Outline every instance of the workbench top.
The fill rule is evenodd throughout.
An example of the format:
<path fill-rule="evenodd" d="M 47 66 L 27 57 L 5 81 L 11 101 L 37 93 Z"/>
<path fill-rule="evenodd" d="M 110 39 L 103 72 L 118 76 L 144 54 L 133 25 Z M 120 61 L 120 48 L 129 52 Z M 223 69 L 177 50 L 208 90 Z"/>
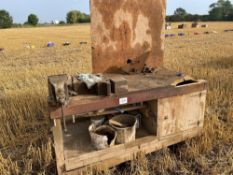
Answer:
<path fill-rule="evenodd" d="M 111 78 L 118 78 L 118 77 L 126 79 L 128 84 L 128 93 L 119 95 L 105 96 L 83 95 L 76 96 L 70 98 L 69 103 L 63 108 L 64 116 L 78 115 L 100 110 L 105 109 L 116 107 L 123 105 L 143 102 L 172 96 L 181 95 L 206 89 L 206 80 L 201 80 L 195 81 L 190 77 L 185 75 L 185 74 L 165 69 L 161 69 L 149 74 L 135 74 L 131 75 L 115 74 L 105 74 L 102 76 L 106 79 Z M 53 119 L 62 117 L 61 111 L 61 107 L 57 107 L 49 106 L 50 117 Z M 186 81 L 190 83 L 179 84 Z"/>

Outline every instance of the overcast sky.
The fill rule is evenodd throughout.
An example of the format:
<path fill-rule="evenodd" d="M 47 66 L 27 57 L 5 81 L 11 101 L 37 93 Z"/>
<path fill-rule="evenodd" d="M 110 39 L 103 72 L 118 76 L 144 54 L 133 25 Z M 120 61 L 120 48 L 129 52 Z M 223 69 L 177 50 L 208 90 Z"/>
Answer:
<path fill-rule="evenodd" d="M 14 18 L 14 22 L 19 22 L 21 23 L 26 21 L 28 14 L 33 13 L 35 13 L 40 18 L 40 22 L 49 22 L 53 20 L 65 20 L 66 13 L 71 10 L 76 9 L 84 12 L 89 13 L 89 0 L 0 0 L 0 9 L 5 9 L 9 11 L 13 17 Z M 218 0 L 167 0 L 167 14 L 173 14 L 174 10 L 179 7 L 182 7 L 186 9 L 189 13 L 206 14 L 208 13 L 209 7 L 210 4 L 217 1 Z"/>

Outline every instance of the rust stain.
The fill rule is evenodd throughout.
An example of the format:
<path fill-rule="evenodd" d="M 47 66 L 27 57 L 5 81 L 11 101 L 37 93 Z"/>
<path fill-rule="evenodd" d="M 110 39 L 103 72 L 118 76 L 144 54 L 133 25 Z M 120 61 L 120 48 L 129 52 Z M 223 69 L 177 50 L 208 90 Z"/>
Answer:
<path fill-rule="evenodd" d="M 145 1 L 137 0 L 92 0 L 91 6 L 92 10 L 92 36 L 93 44 L 92 42 L 93 72 L 96 73 L 109 73 L 136 72 L 140 72 L 145 65 L 156 68 L 157 67 L 161 67 L 163 63 L 163 41 L 162 36 L 165 14 L 165 0 L 149 0 Z M 128 60 L 133 60 L 129 65 Z"/>

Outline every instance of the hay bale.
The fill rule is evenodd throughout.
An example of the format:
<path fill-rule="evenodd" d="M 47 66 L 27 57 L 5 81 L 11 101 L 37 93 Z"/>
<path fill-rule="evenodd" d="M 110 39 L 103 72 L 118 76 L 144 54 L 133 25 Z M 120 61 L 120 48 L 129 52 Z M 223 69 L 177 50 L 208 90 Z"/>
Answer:
<path fill-rule="evenodd" d="M 232 32 L 233 30 L 233 29 L 228 29 L 224 30 L 224 32 Z"/>
<path fill-rule="evenodd" d="M 167 30 L 171 30 L 173 28 L 170 26 L 165 26 L 166 31 Z"/>
<path fill-rule="evenodd" d="M 86 45 L 88 43 L 86 41 L 82 41 L 78 44 L 82 45 Z"/>
<path fill-rule="evenodd" d="M 182 36 L 181 37 L 186 35 L 184 34 L 186 33 L 178 33 L 178 36 Z"/>
<path fill-rule="evenodd" d="M 178 29 L 182 29 L 187 28 L 187 25 L 185 24 L 180 24 L 179 26 L 178 24 Z"/>
<path fill-rule="evenodd" d="M 165 38 L 171 37 L 175 37 L 177 35 L 175 34 L 165 34 Z"/>
<path fill-rule="evenodd" d="M 25 48 L 30 49 L 35 49 L 35 45 L 30 44 L 26 44 L 25 47 Z"/>
<path fill-rule="evenodd" d="M 172 28 L 171 23 L 166 23 L 165 26 L 166 31 L 167 30 L 171 30 Z"/>
<path fill-rule="evenodd" d="M 71 43 L 67 41 L 63 43 L 63 46 L 67 46 L 71 45 Z"/>
<path fill-rule="evenodd" d="M 208 25 L 206 24 L 201 25 L 202 28 L 208 28 Z"/>
<path fill-rule="evenodd" d="M 209 33 L 211 32 L 208 31 L 204 32 L 204 34 L 211 34 Z"/>
<path fill-rule="evenodd" d="M 199 28 L 200 26 L 200 24 L 196 22 L 195 22 L 193 23 L 192 24 L 192 28 Z"/>

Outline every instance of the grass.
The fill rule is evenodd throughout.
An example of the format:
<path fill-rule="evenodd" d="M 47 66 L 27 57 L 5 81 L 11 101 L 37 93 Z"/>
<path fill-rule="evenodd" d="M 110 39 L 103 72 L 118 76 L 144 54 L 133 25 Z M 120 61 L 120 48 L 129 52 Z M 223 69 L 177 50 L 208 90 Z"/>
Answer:
<path fill-rule="evenodd" d="M 0 30 L 0 48 L 4 48 L 4 51 L 0 51 L 0 158 L 0 174 L 4 175 L 17 174 L 37 174 L 39 175 L 55 173 L 55 161 L 53 147 L 50 130 L 50 122 L 48 118 L 47 107 L 47 75 L 66 73 L 71 74 L 91 71 L 91 65 L 90 30 L 88 25 L 82 25 L 82 26 L 15 29 Z M 177 33 L 182 32 L 186 33 L 186 37 L 181 37 L 167 38 L 165 44 L 165 66 L 169 68 L 181 71 L 191 75 L 197 78 L 202 78 L 208 80 L 209 84 L 209 89 L 207 102 L 205 126 L 202 135 L 175 147 L 168 148 L 146 156 L 140 155 L 133 161 L 113 169 L 107 171 L 101 174 L 132 174 L 136 175 L 159 174 L 233 174 L 233 78 L 233 32 L 223 33 L 223 29 L 233 28 L 233 23 L 209 23 L 210 27 L 206 29 L 190 29 L 180 30 L 174 29 L 166 32 L 169 33 Z M 198 32 L 211 31 L 216 30 L 217 34 L 202 35 L 194 36 L 192 32 Z M 50 41 L 56 42 L 55 48 L 46 48 L 46 43 Z M 64 41 L 70 41 L 72 44 L 68 47 L 61 46 Z M 88 45 L 80 45 L 79 41 L 87 41 Z M 34 45 L 36 49 L 28 49 L 29 44 Z"/>

